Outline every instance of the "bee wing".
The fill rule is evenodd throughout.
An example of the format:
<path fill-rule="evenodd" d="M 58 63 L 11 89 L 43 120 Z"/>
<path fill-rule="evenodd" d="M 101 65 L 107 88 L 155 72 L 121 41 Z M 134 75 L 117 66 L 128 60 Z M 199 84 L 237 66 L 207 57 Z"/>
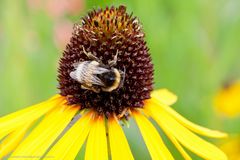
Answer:
<path fill-rule="evenodd" d="M 92 84 L 100 86 L 104 86 L 105 84 L 99 79 L 97 75 L 110 71 L 108 69 L 101 67 L 99 67 L 97 62 L 93 61 L 85 61 L 83 62 L 79 62 L 74 64 L 74 67 L 76 67 L 74 71 L 70 72 L 70 77 L 79 82 L 84 84 L 84 83 L 88 84 Z"/>
<path fill-rule="evenodd" d="M 94 76 L 95 75 L 104 73 L 110 71 L 108 69 L 100 67 L 99 67 L 93 71 Z"/>
<path fill-rule="evenodd" d="M 102 86 L 106 86 L 105 85 L 101 80 L 101 79 L 98 78 L 97 75 L 102 74 L 109 71 L 108 70 L 108 69 L 100 67 L 96 68 L 93 72 L 92 83 L 96 85 Z"/>
<path fill-rule="evenodd" d="M 77 62 L 73 64 L 73 66 L 75 69 L 74 71 L 70 72 L 70 77 L 73 78 L 73 79 L 78 81 L 81 82 L 83 81 L 83 76 L 87 75 L 85 74 L 87 73 L 83 71 L 86 70 L 86 67 L 89 62 L 90 61 L 85 61 L 83 62 Z"/>
<path fill-rule="evenodd" d="M 105 85 L 97 76 L 93 76 L 92 80 L 92 84 L 94 84 L 100 86 L 105 86 Z"/>

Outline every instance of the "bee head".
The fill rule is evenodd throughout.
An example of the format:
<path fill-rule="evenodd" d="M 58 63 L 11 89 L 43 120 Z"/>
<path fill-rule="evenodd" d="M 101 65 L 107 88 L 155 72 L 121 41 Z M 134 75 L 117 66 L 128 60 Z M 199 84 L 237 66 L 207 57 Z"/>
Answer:
<path fill-rule="evenodd" d="M 105 85 L 104 88 L 101 89 L 104 91 L 111 92 L 113 90 L 117 89 L 120 83 L 120 77 L 121 79 L 119 71 L 117 69 L 113 68 L 114 69 L 111 69 L 107 72 L 105 72 L 101 74 L 98 75 L 98 76 Z"/>
<path fill-rule="evenodd" d="M 103 83 L 104 81 L 105 86 L 108 87 L 113 85 L 116 79 L 116 75 L 114 71 L 112 70 L 107 71 L 109 72 L 105 72 L 101 74 L 98 76 L 101 80 Z"/>

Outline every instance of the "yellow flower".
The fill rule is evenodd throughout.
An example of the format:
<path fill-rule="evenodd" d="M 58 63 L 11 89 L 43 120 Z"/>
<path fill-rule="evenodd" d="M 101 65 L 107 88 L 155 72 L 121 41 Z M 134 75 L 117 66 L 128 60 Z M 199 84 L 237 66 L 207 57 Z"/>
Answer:
<path fill-rule="evenodd" d="M 51 145 L 57 138 L 68 124 L 81 107 L 79 106 L 72 106 L 66 105 L 66 98 L 57 94 L 56 96 L 44 102 L 27 108 L 0 118 L 0 139 L 3 139 L 0 149 L 0 158 L 11 153 L 10 159 L 25 159 L 32 157 L 39 159 L 43 157 L 57 159 L 74 159 L 85 141 L 87 140 L 85 159 L 90 160 L 98 159 L 99 160 L 104 160 L 108 159 L 108 151 L 113 159 L 134 159 L 125 136 L 118 119 L 115 115 L 108 118 L 104 116 L 99 115 L 91 109 L 81 114 L 81 118 L 64 134 L 56 144 L 49 149 Z M 167 105 L 173 104 L 176 101 L 177 97 L 165 89 L 153 91 L 151 99 L 145 101 L 145 106 L 141 109 L 131 109 L 131 115 L 135 119 L 152 158 L 157 160 L 162 159 L 174 159 L 171 153 L 165 145 L 161 137 L 148 118 L 153 118 L 163 130 L 185 159 L 189 160 L 191 158 L 183 147 L 185 147 L 202 158 L 212 160 L 223 160 L 227 159 L 224 153 L 215 146 L 200 138 L 195 133 L 205 136 L 215 138 L 221 138 L 227 135 L 220 132 L 207 129 L 194 124 L 177 113 Z M 24 136 L 31 126 L 43 115 L 45 116 L 41 121 L 24 140 Z M 109 150 L 108 148 L 109 141 Z"/>
<path fill-rule="evenodd" d="M 191 160 L 191 158 L 185 150 L 185 148 L 205 159 L 212 160 L 227 160 L 226 155 L 219 149 L 210 143 L 197 136 L 195 133 L 205 136 L 215 138 L 221 138 L 227 135 L 220 132 L 207 129 L 194 124 L 177 113 L 169 106 L 175 102 L 178 98 L 173 94 L 165 89 L 153 91 L 153 65 L 150 57 L 149 50 L 144 39 L 144 35 L 139 20 L 131 15 L 127 14 L 126 9 L 123 5 L 117 8 L 113 7 L 90 12 L 86 17 L 82 18 L 81 24 L 75 24 L 73 35 L 59 63 L 58 76 L 60 93 L 52 98 L 44 102 L 5 116 L 0 118 L 0 159 L 7 155 L 11 159 L 54 159 L 58 160 L 63 159 L 70 160 L 75 159 L 86 140 L 85 160 L 106 160 L 110 158 L 114 160 L 129 160 L 134 159 L 122 128 L 120 122 L 128 123 L 129 118 L 133 117 L 135 119 L 152 159 L 157 160 L 170 160 L 174 159 L 171 153 L 168 149 L 154 126 L 149 119 L 152 118 L 162 129 L 186 160 Z M 26 134 L 30 131 L 29 135 Z"/>
<path fill-rule="evenodd" d="M 220 147 L 226 154 L 227 155 L 229 160 L 240 160 L 240 138 L 238 135 L 237 137 L 231 138 L 226 140 L 225 143 L 223 143 Z"/>
<path fill-rule="evenodd" d="M 240 111 L 240 97 L 239 99 L 240 93 L 240 81 L 236 81 L 236 82 L 230 84 L 221 89 L 217 95 L 216 96 L 214 100 L 214 106 L 215 106 L 217 110 L 226 115 L 232 117 L 239 115 Z"/>

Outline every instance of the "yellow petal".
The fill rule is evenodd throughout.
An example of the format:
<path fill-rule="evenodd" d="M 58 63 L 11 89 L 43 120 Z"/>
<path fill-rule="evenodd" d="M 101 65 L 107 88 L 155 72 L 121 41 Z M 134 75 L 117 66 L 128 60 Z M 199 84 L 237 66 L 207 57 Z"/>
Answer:
<path fill-rule="evenodd" d="M 153 97 L 157 99 L 162 103 L 167 104 L 165 105 L 170 105 L 174 104 L 177 100 L 177 96 L 168 90 L 166 89 L 158 89 L 160 90 L 156 90 L 151 93 L 151 97 Z"/>
<path fill-rule="evenodd" d="M 0 159 L 1 159 L 5 156 L 7 155 L 15 149 L 24 137 L 24 136 L 29 128 L 32 124 L 33 123 L 28 123 L 30 124 L 24 124 L 26 125 L 22 126 L 11 133 L 1 142 L 0 147 Z"/>
<path fill-rule="evenodd" d="M 165 129 L 165 133 L 168 137 L 178 150 L 184 158 L 186 160 L 192 160 L 192 159 L 184 149 L 181 145 L 180 143 L 179 145 L 179 143 L 174 136 L 173 136 L 166 130 Z"/>
<path fill-rule="evenodd" d="M 129 146 L 127 140 L 121 127 L 118 123 L 116 119 L 113 117 L 109 117 L 108 122 L 108 132 L 110 147 L 112 160 L 132 160 L 134 159 Z"/>
<path fill-rule="evenodd" d="M 88 113 L 82 116 L 69 130 L 56 144 L 49 152 L 46 156 L 47 158 L 51 158 L 52 157 L 57 160 L 70 160 L 75 159 L 75 158 L 82 146 L 85 141 L 93 123 L 92 117 L 93 113 L 92 112 L 88 112 Z"/>
<path fill-rule="evenodd" d="M 0 141 L 6 136 L 8 135 L 4 132 L 5 133 L 3 133 L 0 132 Z"/>
<path fill-rule="evenodd" d="M 215 146 L 197 136 L 191 132 L 183 126 L 170 115 L 162 109 L 160 108 L 156 108 L 156 106 L 146 106 L 146 108 L 145 108 L 151 116 L 159 125 L 162 129 L 170 134 L 175 137 L 177 141 L 178 141 L 184 146 L 201 157 L 205 159 L 212 160 L 227 160 L 227 158 L 225 154 L 219 149 Z"/>
<path fill-rule="evenodd" d="M 175 118 L 178 122 L 192 131 L 201 135 L 213 138 L 222 138 L 227 137 L 227 134 L 219 131 L 213 130 L 211 130 L 207 128 L 197 125 L 191 122 L 179 114 L 174 110 L 170 107 L 162 103 L 157 99 L 156 98 L 152 98 L 152 99 L 147 101 L 146 106 L 150 105 L 151 106 L 157 109 L 158 108 L 160 108 L 164 110 L 170 115 Z"/>
<path fill-rule="evenodd" d="M 138 125 L 144 140 L 150 153 L 152 159 L 155 160 L 172 160 L 174 159 L 169 151 L 165 145 L 157 131 L 151 123 L 147 118 L 137 111 L 133 111 L 133 115 Z"/>
<path fill-rule="evenodd" d="M 58 104 L 63 102 L 63 99 L 59 97 L 55 96 L 55 97 L 45 102 L 32 106 L 27 108 L 5 116 L 0 118 L 0 137 L 1 137 L 8 134 L 17 128 L 24 125 L 24 124 L 32 122 L 39 118 L 46 113 L 58 105 Z"/>
<path fill-rule="evenodd" d="M 48 148 L 54 141 L 58 136 L 61 133 L 71 120 L 75 114 L 79 109 L 78 107 L 74 107 L 65 105 L 63 105 L 56 108 L 46 115 L 46 116 L 31 133 L 20 145 L 14 152 L 11 157 L 27 156 L 32 157 L 40 157 L 45 153 Z"/>
<path fill-rule="evenodd" d="M 108 160 L 108 152 L 107 147 L 108 149 L 106 135 L 105 124 L 103 116 L 96 116 L 95 121 L 90 131 L 87 142 L 85 157 L 85 160 Z"/>

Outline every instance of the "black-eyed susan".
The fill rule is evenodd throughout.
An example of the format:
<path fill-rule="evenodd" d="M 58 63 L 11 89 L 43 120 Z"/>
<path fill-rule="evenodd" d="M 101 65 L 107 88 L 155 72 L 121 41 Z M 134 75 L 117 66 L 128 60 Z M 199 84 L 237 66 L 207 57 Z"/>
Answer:
<path fill-rule="evenodd" d="M 226 115 L 227 116 L 232 117 L 236 116 L 240 114 L 240 81 L 236 81 L 234 82 L 228 83 L 222 87 L 218 93 L 216 95 L 214 101 L 214 105 L 218 111 Z"/>
<path fill-rule="evenodd" d="M 124 133 L 119 122 L 124 120 L 125 124 L 132 117 L 135 119 L 152 159 L 158 160 L 163 159 L 169 160 L 174 159 L 171 153 L 165 145 L 161 137 L 149 119 L 150 118 L 156 121 L 185 159 L 191 159 L 184 147 L 203 158 L 211 160 L 223 160 L 227 159 L 224 153 L 213 145 L 199 137 L 195 133 L 208 137 L 219 138 L 227 136 L 223 133 L 207 129 L 194 124 L 177 113 L 169 106 L 177 100 L 176 96 L 165 89 L 153 91 L 153 67 L 141 26 L 137 18 L 127 14 L 126 9 L 123 5 L 117 8 L 113 7 L 104 9 L 94 10 L 82 19 L 81 23 L 75 25 L 73 35 L 60 61 L 59 74 L 58 78 L 60 93 L 47 101 L 0 118 L 0 139 L 2 139 L 0 150 L 0 157 L 8 156 L 12 159 L 25 159 L 29 158 L 40 159 L 65 159 L 69 160 L 74 159 L 86 140 L 85 160 L 104 160 L 111 159 L 115 160 L 119 159 L 129 160 L 134 159 Z M 29 128 L 33 128 L 29 135 L 25 136 Z M 43 117 L 39 123 L 35 125 L 41 117 Z"/>

